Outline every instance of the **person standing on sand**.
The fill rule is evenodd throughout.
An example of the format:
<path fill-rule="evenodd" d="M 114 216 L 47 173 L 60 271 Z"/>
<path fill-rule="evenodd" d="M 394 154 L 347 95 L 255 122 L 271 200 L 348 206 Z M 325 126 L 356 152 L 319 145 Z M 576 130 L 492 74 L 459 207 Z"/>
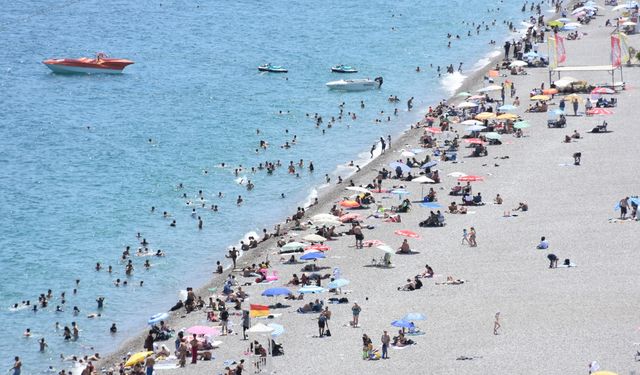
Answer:
<path fill-rule="evenodd" d="M 476 237 L 476 232 L 474 228 L 475 227 L 471 227 L 469 233 L 469 237 L 468 241 L 470 246 L 472 247 L 476 247 L 477 246 Z"/>
<path fill-rule="evenodd" d="M 629 203 L 629 197 L 624 197 L 626 198 L 621 199 L 619 203 L 620 207 L 620 219 L 626 219 L 627 211 L 628 213 Z"/>
<path fill-rule="evenodd" d="M 143 348 L 148 351 L 154 351 L 153 343 L 154 341 L 153 335 L 153 331 L 150 330 L 147 337 L 145 339 L 144 343 Z"/>
<path fill-rule="evenodd" d="M 229 254 L 225 257 L 230 258 L 231 258 L 233 263 L 233 269 L 237 268 L 236 267 L 236 263 L 239 251 L 234 247 L 233 246 L 231 250 L 229 250 Z"/>
<path fill-rule="evenodd" d="M 573 109 L 574 113 L 574 116 L 577 116 L 577 112 L 579 104 L 577 99 L 573 99 L 572 102 Z"/>
<path fill-rule="evenodd" d="M 149 356 L 145 359 L 145 361 L 146 375 L 153 375 L 154 367 L 155 363 L 155 359 L 153 355 Z"/>
<path fill-rule="evenodd" d="M 361 311 L 361 308 L 356 301 L 352 307 L 352 311 L 353 319 L 351 324 L 354 328 L 358 327 L 359 321 L 359 315 Z"/>
<path fill-rule="evenodd" d="M 243 310 L 242 321 L 243 336 L 243 340 L 247 340 L 247 337 L 246 332 L 250 327 L 250 314 L 248 310 Z"/>
<path fill-rule="evenodd" d="M 495 315 L 494 326 L 493 333 L 494 335 L 498 335 L 499 334 L 498 331 L 501 327 L 500 320 L 499 322 L 500 316 L 500 312 L 497 312 Z"/>
<path fill-rule="evenodd" d="M 383 331 L 383 334 L 381 338 L 382 346 L 382 354 L 381 358 L 384 359 L 389 359 L 388 354 L 388 349 L 390 342 L 390 337 L 387 332 L 388 331 Z"/>
<path fill-rule="evenodd" d="M 195 364 L 197 363 L 198 350 L 198 346 L 199 342 L 198 342 L 196 334 L 193 334 L 192 336 L 192 340 L 190 341 L 192 358 L 191 364 Z"/>
<path fill-rule="evenodd" d="M 352 231 L 355 237 L 356 244 L 355 247 L 358 248 L 363 248 L 363 244 L 364 236 L 362 232 L 362 228 L 360 227 L 359 223 L 355 222 L 353 225 Z"/>
<path fill-rule="evenodd" d="M 180 367 L 185 367 L 186 363 L 186 359 L 188 351 L 187 343 L 185 338 L 181 339 L 180 344 L 178 349 L 179 359 L 179 363 Z"/>

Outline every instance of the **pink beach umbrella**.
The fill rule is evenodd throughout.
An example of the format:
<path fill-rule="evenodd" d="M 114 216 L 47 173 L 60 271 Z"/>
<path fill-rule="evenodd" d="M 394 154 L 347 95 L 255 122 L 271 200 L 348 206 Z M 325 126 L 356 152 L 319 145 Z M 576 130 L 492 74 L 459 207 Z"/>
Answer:
<path fill-rule="evenodd" d="M 615 92 L 615 91 L 609 88 L 603 87 L 595 87 L 591 92 L 591 94 L 614 94 Z"/>
<path fill-rule="evenodd" d="M 587 114 L 592 115 L 609 115 L 613 114 L 613 111 L 610 110 L 605 108 L 593 108 L 589 110 L 588 109 Z"/>
<path fill-rule="evenodd" d="M 378 246 L 384 244 L 382 241 L 378 240 L 367 240 L 363 242 L 363 246 L 365 247 L 369 247 Z"/>
<path fill-rule="evenodd" d="M 484 144 L 484 143 L 481 139 L 477 138 L 467 138 L 469 139 L 465 139 L 464 142 L 470 144 Z"/>
<path fill-rule="evenodd" d="M 433 134 L 441 134 L 442 132 L 443 131 L 439 128 L 433 127 L 429 127 L 425 128 L 425 131 L 429 132 Z"/>
<path fill-rule="evenodd" d="M 458 181 L 463 182 L 470 182 L 483 181 L 483 177 L 481 176 L 468 175 L 466 176 L 462 176 L 458 178 Z"/>
<path fill-rule="evenodd" d="M 412 231 L 408 230 L 396 230 L 394 233 L 397 235 L 403 236 L 411 238 L 420 238 L 420 235 Z"/>
<path fill-rule="evenodd" d="M 362 221 L 362 216 L 359 214 L 354 213 L 350 213 L 348 214 L 347 214 L 340 216 L 339 220 L 344 223 L 350 222 L 353 221 Z"/>
<path fill-rule="evenodd" d="M 316 244 L 314 245 L 308 246 L 304 248 L 304 250 L 319 251 L 323 252 L 325 251 L 329 251 L 331 248 L 329 246 L 325 245 Z"/>
<path fill-rule="evenodd" d="M 203 335 L 213 335 L 220 334 L 219 328 L 215 327 L 205 326 L 192 326 L 185 331 L 190 334 Z"/>

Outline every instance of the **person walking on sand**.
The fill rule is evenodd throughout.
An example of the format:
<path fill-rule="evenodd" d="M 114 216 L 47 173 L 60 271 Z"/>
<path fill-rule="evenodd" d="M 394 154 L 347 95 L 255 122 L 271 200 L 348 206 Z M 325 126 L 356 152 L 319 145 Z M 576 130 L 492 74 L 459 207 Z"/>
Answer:
<path fill-rule="evenodd" d="M 469 239 L 468 237 L 468 233 L 466 228 L 463 228 L 463 231 L 461 244 L 465 244 L 465 242 L 470 245 Z"/>
<path fill-rule="evenodd" d="M 352 327 L 356 328 L 357 326 L 358 328 L 359 320 L 359 315 L 361 311 L 361 308 L 356 301 L 352 307 L 352 311 L 353 319 L 351 323 Z"/>
<path fill-rule="evenodd" d="M 250 327 L 250 312 L 247 310 L 243 310 L 242 321 L 243 336 L 243 340 L 247 340 L 247 337 L 246 332 Z"/>
<path fill-rule="evenodd" d="M 501 327 L 500 321 L 500 312 L 497 312 L 495 315 L 494 326 L 493 333 L 494 335 L 498 335 L 499 334 L 498 331 Z"/>
<path fill-rule="evenodd" d="M 326 322 L 326 316 L 322 313 L 321 313 L 318 318 L 318 322 L 319 336 L 320 338 L 324 337 Z"/>
<path fill-rule="evenodd" d="M 471 227 L 469 232 L 469 236 L 468 240 L 469 244 L 471 247 L 475 247 L 477 246 L 476 237 L 476 232 L 474 227 Z"/>
<path fill-rule="evenodd" d="M 383 334 L 381 338 L 382 346 L 382 354 L 381 358 L 384 359 L 389 359 L 388 354 L 388 349 L 390 342 L 390 337 L 387 332 L 388 331 L 383 331 Z"/>
<path fill-rule="evenodd" d="M 577 99 L 573 99 L 572 101 L 572 105 L 574 113 L 574 116 L 577 116 L 577 113 L 579 104 Z"/>
<path fill-rule="evenodd" d="M 355 237 L 356 244 L 355 245 L 356 248 L 363 248 L 363 244 L 364 236 L 362 232 L 362 228 L 360 226 L 357 222 L 353 224 L 353 226 L 352 231 Z"/>

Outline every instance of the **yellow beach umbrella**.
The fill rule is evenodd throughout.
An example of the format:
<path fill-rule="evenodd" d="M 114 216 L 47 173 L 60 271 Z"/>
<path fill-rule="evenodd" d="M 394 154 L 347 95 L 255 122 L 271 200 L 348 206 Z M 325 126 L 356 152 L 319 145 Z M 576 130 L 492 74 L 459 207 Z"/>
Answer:
<path fill-rule="evenodd" d="M 484 120 L 491 119 L 496 117 L 496 114 L 492 112 L 482 112 L 482 113 L 477 114 L 475 118 L 478 120 Z"/>
<path fill-rule="evenodd" d="M 572 102 L 574 101 L 583 102 L 583 98 L 580 96 L 576 94 L 572 94 L 565 97 L 565 100 Z"/>
<path fill-rule="evenodd" d="M 550 96 L 546 95 L 536 95 L 532 97 L 529 99 L 534 100 L 540 100 L 545 101 L 550 99 Z"/>
<path fill-rule="evenodd" d="M 592 373 L 592 375 L 617 375 L 619 374 L 609 371 L 599 371 Z"/>
<path fill-rule="evenodd" d="M 153 352 L 151 351 L 146 351 L 142 352 L 139 352 L 132 355 L 129 358 L 125 364 L 125 367 L 130 367 L 143 362 L 148 356 L 153 354 Z"/>
<path fill-rule="evenodd" d="M 564 23 L 560 21 L 556 20 L 552 20 L 554 21 L 547 22 L 548 26 L 553 27 L 560 27 L 564 26 Z"/>
<path fill-rule="evenodd" d="M 515 120 L 519 117 L 517 115 L 509 113 L 505 113 L 496 117 L 496 119 L 505 120 Z"/>

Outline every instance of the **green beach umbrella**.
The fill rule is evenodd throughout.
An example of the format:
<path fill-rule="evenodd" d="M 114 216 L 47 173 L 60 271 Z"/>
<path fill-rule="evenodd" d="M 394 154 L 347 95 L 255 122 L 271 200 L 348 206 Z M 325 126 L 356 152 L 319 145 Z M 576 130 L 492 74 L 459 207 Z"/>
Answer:
<path fill-rule="evenodd" d="M 549 22 L 548 21 L 548 26 L 553 27 L 563 27 L 564 25 L 564 23 L 560 21 L 556 20 L 554 20 Z"/>
<path fill-rule="evenodd" d="M 517 129 L 521 129 L 530 127 L 530 124 L 526 121 L 519 121 L 514 123 L 513 127 Z"/>
<path fill-rule="evenodd" d="M 468 92 L 461 92 L 456 95 L 458 97 L 469 97 L 473 95 Z"/>
<path fill-rule="evenodd" d="M 501 140 L 501 135 L 499 133 L 493 132 L 489 132 L 484 135 L 487 139 Z"/>

